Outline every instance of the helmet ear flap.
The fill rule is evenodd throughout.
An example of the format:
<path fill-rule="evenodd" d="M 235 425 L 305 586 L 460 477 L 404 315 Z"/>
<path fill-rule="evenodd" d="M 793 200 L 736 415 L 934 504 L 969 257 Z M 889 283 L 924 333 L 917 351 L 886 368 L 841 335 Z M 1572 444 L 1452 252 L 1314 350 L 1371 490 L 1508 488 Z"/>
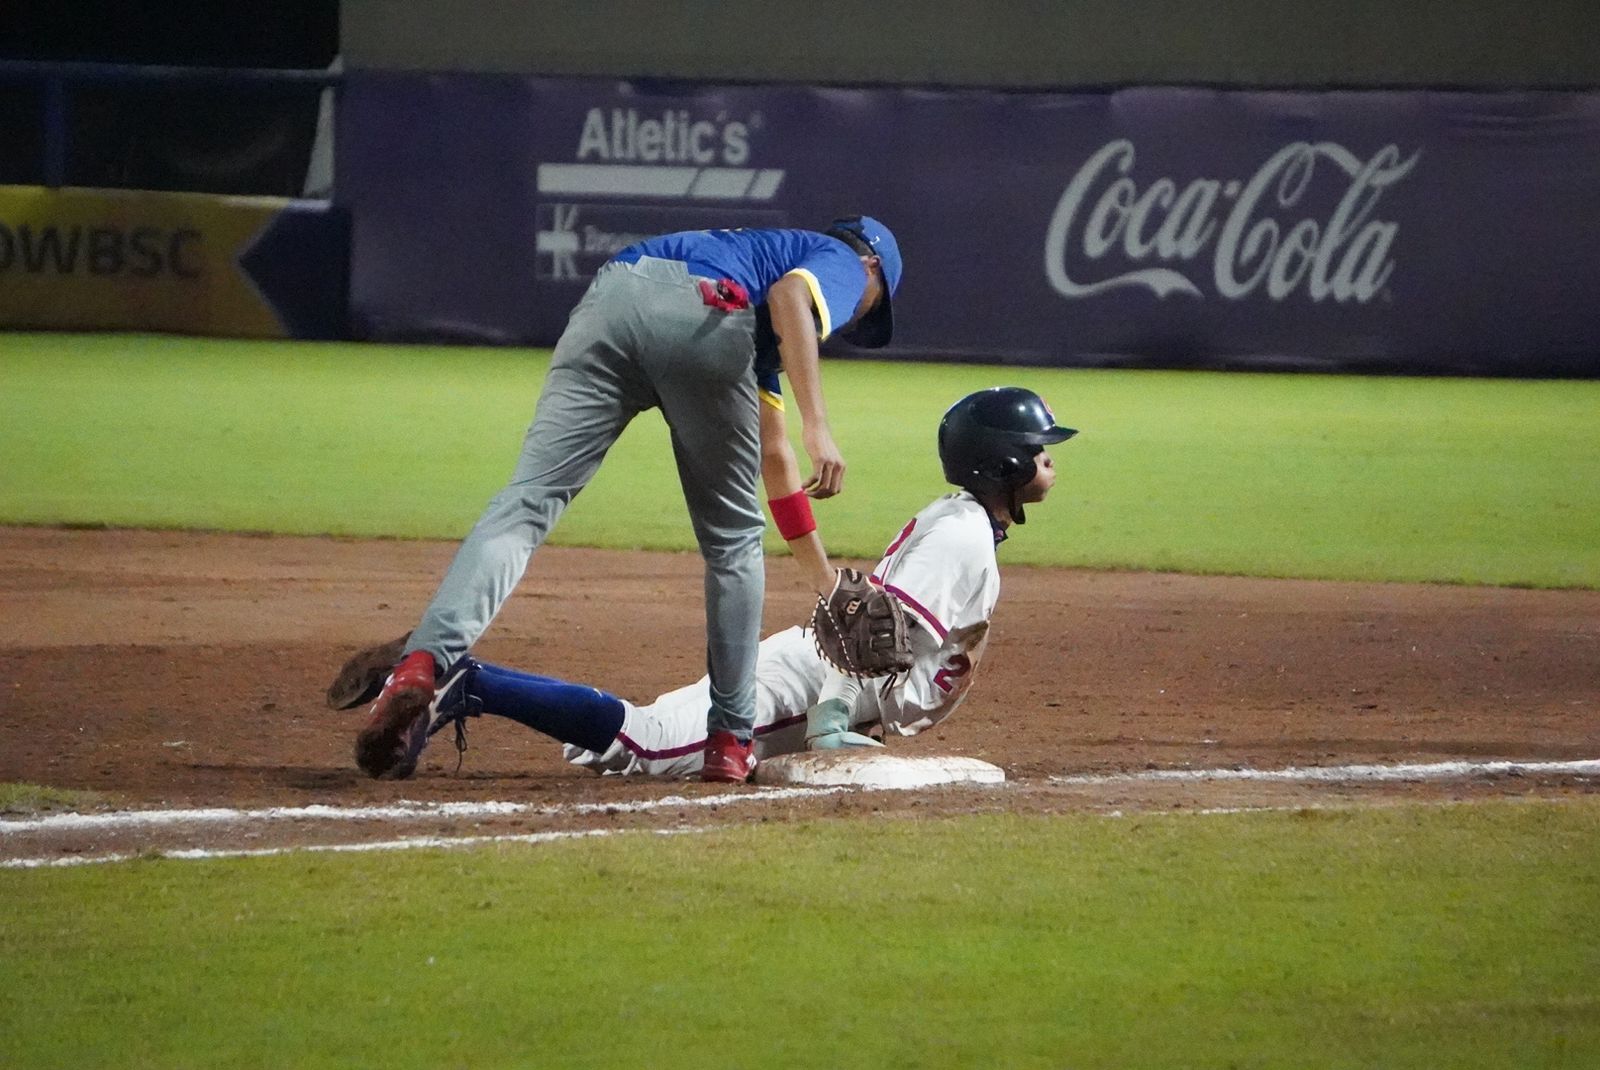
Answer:
<path fill-rule="evenodd" d="M 1010 450 L 998 459 L 995 474 L 999 485 L 1009 490 L 1022 486 L 1032 480 L 1037 470 L 1037 465 L 1031 453 L 1024 448 Z"/>

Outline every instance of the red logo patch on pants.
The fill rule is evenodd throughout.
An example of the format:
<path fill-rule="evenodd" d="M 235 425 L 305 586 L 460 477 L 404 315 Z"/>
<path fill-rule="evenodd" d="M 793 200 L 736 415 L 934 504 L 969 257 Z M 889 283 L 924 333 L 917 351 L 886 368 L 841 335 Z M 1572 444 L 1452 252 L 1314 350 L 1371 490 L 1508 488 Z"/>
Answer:
<path fill-rule="evenodd" d="M 750 306 L 749 296 L 744 287 L 732 279 L 723 278 L 714 283 L 708 280 L 701 280 L 698 285 L 705 305 L 727 312 L 743 310 Z"/>

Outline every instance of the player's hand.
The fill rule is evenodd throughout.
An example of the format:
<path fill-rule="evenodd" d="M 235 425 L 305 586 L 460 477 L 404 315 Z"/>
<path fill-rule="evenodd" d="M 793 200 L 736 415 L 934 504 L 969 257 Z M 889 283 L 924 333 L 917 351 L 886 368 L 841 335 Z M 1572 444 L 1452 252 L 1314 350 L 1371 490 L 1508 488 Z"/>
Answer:
<path fill-rule="evenodd" d="M 822 701 L 808 709 L 805 745 L 808 751 L 841 749 L 857 747 L 884 747 L 883 743 L 868 736 L 849 730 L 849 707 L 843 699 L 835 698 Z"/>
<path fill-rule="evenodd" d="M 808 750 L 815 751 L 854 748 L 884 748 L 883 743 L 871 737 L 851 731 L 846 731 L 807 739 L 806 746 Z"/>
<path fill-rule="evenodd" d="M 827 427 L 813 427 L 808 425 L 803 429 L 802 440 L 812 466 L 812 475 L 801 487 L 808 496 L 815 499 L 821 499 L 833 496 L 842 490 L 845 468 L 845 462 Z"/>

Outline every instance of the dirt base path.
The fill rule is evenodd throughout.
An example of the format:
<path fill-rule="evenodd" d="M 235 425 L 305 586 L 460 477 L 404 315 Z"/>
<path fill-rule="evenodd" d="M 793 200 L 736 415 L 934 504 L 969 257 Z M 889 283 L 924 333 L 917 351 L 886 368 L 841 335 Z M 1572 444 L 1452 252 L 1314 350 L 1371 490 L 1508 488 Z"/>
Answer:
<path fill-rule="evenodd" d="M 1488 775 L 1359 785 L 1139 779 L 1145 771 L 1501 760 L 1563 762 L 1600 758 L 1600 592 L 1119 574 L 1007 568 L 988 659 L 968 701 L 940 730 L 891 744 L 909 753 L 969 754 L 1003 766 L 1012 783 L 999 790 L 799 796 L 762 814 L 873 810 L 910 815 L 944 808 L 1042 810 L 1296 804 L 1330 800 L 1600 791 L 1592 774 Z M 459 774 L 453 749 L 435 742 L 414 781 L 371 783 L 354 768 L 350 750 L 359 716 L 325 709 L 322 691 L 351 650 L 398 634 L 414 623 L 454 550 L 454 544 L 147 532 L 11 528 L 0 533 L 0 780 L 108 792 L 120 806 L 370 806 L 402 800 L 506 801 L 554 809 L 540 827 L 581 828 L 596 821 L 572 806 L 715 794 L 728 789 L 595 776 L 564 766 L 553 743 L 506 720 L 479 719 Z M 699 560 L 696 556 L 547 548 L 478 650 L 486 659 L 593 684 L 640 702 L 697 677 L 703 669 Z M 767 631 L 801 620 L 809 602 L 787 559 L 770 560 Z M 698 804 L 648 811 L 679 822 L 738 808 Z M 473 818 L 483 828 L 528 827 L 530 809 L 510 818 Z"/>

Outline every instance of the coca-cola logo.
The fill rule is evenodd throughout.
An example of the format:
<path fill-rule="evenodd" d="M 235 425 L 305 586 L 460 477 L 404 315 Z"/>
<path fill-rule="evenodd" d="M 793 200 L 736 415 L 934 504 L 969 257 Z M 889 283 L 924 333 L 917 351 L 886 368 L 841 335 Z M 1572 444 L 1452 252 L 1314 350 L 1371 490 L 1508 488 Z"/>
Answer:
<path fill-rule="evenodd" d="M 1161 298 L 1177 292 L 1200 298 L 1207 267 L 1215 294 L 1236 301 L 1260 291 L 1276 302 L 1301 291 L 1313 301 L 1368 302 L 1382 292 L 1394 268 L 1393 252 L 1400 225 L 1374 216 L 1381 196 L 1415 167 L 1421 149 L 1404 158 L 1398 146 L 1389 144 L 1364 160 L 1335 142 L 1297 142 L 1285 146 L 1264 162 L 1248 180 L 1196 178 L 1180 189 L 1172 178 L 1158 177 L 1142 190 L 1132 176 L 1136 155 L 1132 141 L 1122 138 L 1105 144 L 1085 162 L 1064 189 L 1052 218 L 1045 245 L 1045 270 L 1052 287 L 1066 298 L 1088 297 L 1121 287 L 1145 287 Z M 1294 213 L 1318 179 L 1336 174 L 1346 187 L 1326 220 Z M 1117 268 L 1153 262 L 1164 266 Z"/>

